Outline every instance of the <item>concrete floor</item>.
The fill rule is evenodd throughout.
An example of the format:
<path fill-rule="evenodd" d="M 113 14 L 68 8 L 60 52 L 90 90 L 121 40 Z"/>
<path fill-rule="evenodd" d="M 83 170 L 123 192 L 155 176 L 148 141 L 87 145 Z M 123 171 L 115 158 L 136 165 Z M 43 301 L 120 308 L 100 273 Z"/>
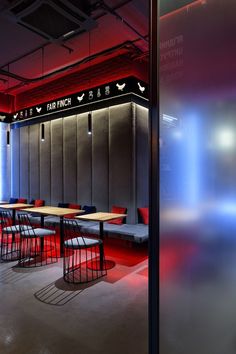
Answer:
<path fill-rule="evenodd" d="M 67 285 L 62 279 L 62 259 L 56 264 L 36 269 L 21 269 L 13 267 L 17 262 L 5 263 L 0 263 L 0 354 L 94 354 L 98 353 L 109 354 L 144 354 L 148 353 L 147 344 L 147 329 L 148 325 L 147 314 L 147 260 L 143 260 L 137 264 L 130 266 L 123 265 L 116 261 L 116 266 L 108 272 L 108 275 L 95 283 L 83 286 L 79 285 Z"/>

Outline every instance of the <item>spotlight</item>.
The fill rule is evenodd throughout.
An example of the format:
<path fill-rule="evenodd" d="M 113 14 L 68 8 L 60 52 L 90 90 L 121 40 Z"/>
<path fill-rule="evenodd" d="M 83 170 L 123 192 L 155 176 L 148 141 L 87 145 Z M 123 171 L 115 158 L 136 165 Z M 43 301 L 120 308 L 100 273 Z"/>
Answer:
<path fill-rule="evenodd" d="M 90 113 L 88 113 L 88 134 L 91 135 L 92 133 L 92 114 Z"/>
<path fill-rule="evenodd" d="M 7 145 L 10 145 L 10 132 L 8 129 L 7 134 Z"/>
<path fill-rule="evenodd" d="M 41 141 L 44 141 L 45 139 L 45 125 L 43 124 L 41 124 Z"/>

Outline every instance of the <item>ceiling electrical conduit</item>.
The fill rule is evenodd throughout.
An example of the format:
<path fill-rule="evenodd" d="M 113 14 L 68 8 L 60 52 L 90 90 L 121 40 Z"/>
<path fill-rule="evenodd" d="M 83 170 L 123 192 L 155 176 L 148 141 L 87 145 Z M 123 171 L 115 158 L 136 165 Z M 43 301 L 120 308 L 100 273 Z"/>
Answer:
<path fill-rule="evenodd" d="M 143 35 L 139 32 L 128 22 L 120 15 L 116 12 L 116 10 L 108 6 L 104 1 L 100 1 L 100 6 L 106 11 L 117 18 L 123 23 L 130 29 L 135 33 L 139 36 L 138 37 L 148 43 L 149 41 L 148 36 Z"/>
<path fill-rule="evenodd" d="M 25 58 L 26 57 L 52 44 L 51 42 L 47 42 L 42 45 L 41 45 L 30 51 L 18 57 L 13 60 L 2 65 L 1 65 L 0 69 L 3 69 L 9 65 L 10 65 L 17 62 L 18 61 Z M 110 10 L 114 11 L 119 9 L 131 2 L 134 0 L 127 0 L 125 1 L 124 1 Z M 94 17 L 94 21 L 95 20 L 99 19 L 107 14 L 107 11 L 105 11 L 105 12 L 99 15 Z M 92 6 L 96 9 L 100 7 L 101 7 L 100 1 L 99 1 Z M 71 52 L 74 50 L 70 48 L 65 46 L 63 46 Z M 69 38 L 73 38 L 73 36 Z M 1 7 L 0 10 L 1 12 Z"/>
<path fill-rule="evenodd" d="M 133 41 L 126 41 L 118 45 L 94 54 L 74 63 L 59 69 L 43 76 L 41 76 L 34 78 L 26 78 L 10 72 L 0 69 L 0 75 L 1 75 L 13 78 L 21 82 L 21 84 L 16 85 L 8 89 L 4 90 L 4 93 L 9 93 L 15 89 L 17 89 L 25 85 L 38 82 L 54 76 L 61 73 L 68 71 L 78 66 L 86 63 L 96 59 L 99 57 L 105 56 L 113 53 L 121 49 L 125 49 L 130 50 L 132 47 L 132 50 L 136 52 L 137 56 L 142 51 L 137 47 L 135 46 L 135 42 L 136 42 L 140 39 L 137 39 Z"/>

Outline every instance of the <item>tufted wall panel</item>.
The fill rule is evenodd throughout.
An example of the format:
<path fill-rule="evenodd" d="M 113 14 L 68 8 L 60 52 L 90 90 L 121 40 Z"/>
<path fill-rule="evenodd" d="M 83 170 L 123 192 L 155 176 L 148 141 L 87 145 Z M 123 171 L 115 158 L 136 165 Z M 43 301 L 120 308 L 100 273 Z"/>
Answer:
<path fill-rule="evenodd" d="M 70 117 L 66 117 L 63 121 L 63 172 L 64 176 L 63 180 L 64 188 L 63 187 L 64 195 L 64 202 L 68 202 L 77 203 L 77 167 L 76 169 L 77 161 L 77 120 L 75 115 Z"/>
<path fill-rule="evenodd" d="M 63 119 L 58 119 L 51 122 L 51 205 L 57 204 L 59 201 L 63 201 Z"/>
<path fill-rule="evenodd" d="M 39 178 L 39 125 L 32 125 L 30 126 L 29 127 L 29 198 L 28 202 L 32 199 L 37 199 L 40 193 Z"/>
<path fill-rule="evenodd" d="M 93 133 L 92 136 L 92 204 L 96 206 L 98 211 L 109 210 L 109 197 L 108 199 L 109 191 L 109 141 L 108 137 L 109 117 L 109 108 L 95 111 L 92 118 L 92 128 Z"/>
<path fill-rule="evenodd" d="M 90 205 L 92 201 L 92 193 L 91 189 L 92 183 L 92 153 L 91 155 L 92 147 L 92 141 L 91 136 L 87 134 L 88 122 L 88 113 L 84 113 L 77 116 L 77 199 L 80 204 L 83 205 L 85 204 Z"/>
<path fill-rule="evenodd" d="M 11 194 L 10 196 L 17 198 L 19 197 L 20 193 L 20 129 L 13 129 L 15 130 L 11 130 L 11 179 Z"/>
<path fill-rule="evenodd" d="M 20 177 L 19 175 L 20 180 L 20 184 L 19 197 L 24 198 L 29 198 L 29 127 L 27 126 L 20 129 Z"/>
<path fill-rule="evenodd" d="M 149 202 L 148 179 L 149 168 L 148 153 L 148 111 L 146 108 L 136 105 L 136 142 L 137 140 L 136 149 L 137 162 L 136 173 L 136 192 L 137 190 L 136 197 L 137 207 L 144 207 L 148 206 Z"/>
<path fill-rule="evenodd" d="M 45 123 L 44 122 L 45 136 L 45 140 L 43 141 L 42 142 L 40 138 L 39 149 L 39 168 L 40 182 L 39 180 L 40 188 L 40 192 L 38 196 L 39 197 L 44 200 L 49 204 L 51 204 L 51 123 L 50 121 Z M 41 134 L 41 125 L 39 125 L 39 134 Z"/>

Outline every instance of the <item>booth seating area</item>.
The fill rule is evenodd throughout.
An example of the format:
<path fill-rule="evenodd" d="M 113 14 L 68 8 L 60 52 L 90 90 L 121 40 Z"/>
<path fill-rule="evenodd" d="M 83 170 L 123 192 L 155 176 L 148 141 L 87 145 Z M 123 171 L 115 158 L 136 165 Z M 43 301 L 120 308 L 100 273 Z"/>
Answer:
<path fill-rule="evenodd" d="M 104 223 L 104 236 L 111 238 L 117 238 L 134 243 L 143 243 L 148 241 L 148 220 L 141 217 L 139 209 L 138 211 L 139 217 L 140 222 L 136 224 L 126 224 L 123 220 L 120 222 L 112 221 Z M 82 233 L 86 234 L 99 235 L 99 226 L 98 222 L 94 221 L 90 221 L 78 220 L 78 224 L 80 225 Z M 45 219 L 45 225 L 49 227 L 55 227 L 59 226 L 59 218 L 50 216 Z M 86 212 L 83 214 L 88 214 L 92 212 L 96 212 L 96 206 L 85 206 L 81 208 Z M 116 209 L 112 208 L 111 212 L 117 212 L 117 207 Z M 63 206 L 66 207 L 71 204 L 64 203 Z M 146 213 L 148 213 L 148 208 L 138 208 L 141 209 L 146 209 Z M 58 203 L 61 205 L 63 203 Z"/>

